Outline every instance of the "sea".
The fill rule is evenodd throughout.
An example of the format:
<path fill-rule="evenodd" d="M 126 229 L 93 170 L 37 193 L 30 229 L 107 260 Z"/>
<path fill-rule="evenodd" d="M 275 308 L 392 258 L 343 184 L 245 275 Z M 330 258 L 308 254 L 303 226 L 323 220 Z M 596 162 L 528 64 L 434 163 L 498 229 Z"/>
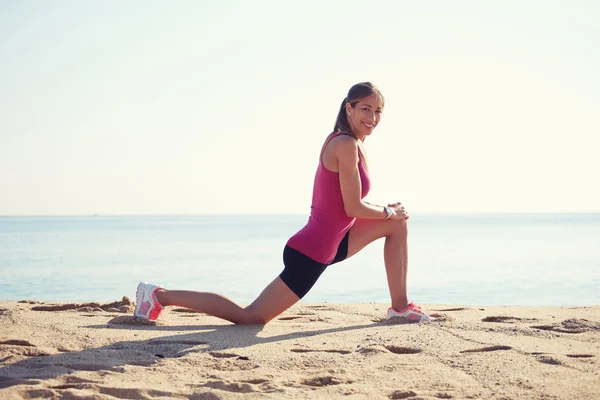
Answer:
<path fill-rule="evenodd" d="M 173 289 L 185 289 L 220 293 L 241 304 L 249 304 L 282 270 L 282 252 L 287 239 L 307 221 L 307 215 L 221 215 L 217 216 L 106 216 L 0 217 L 0 300 L 32 300 L 66 302 L 114 301 L 126 296 L 134 299 L 137 283 L 143 280 Z M 522 214 L 412 214 L 409 223 L 409 264 L 408 283 L 409 299 L 419 304 L 561 306 L 600 305 L 600 214 Z M 328 268 L 303 301 L 338 303 L 390 303 L 384 265 L 382 239 L 368 246 L 352 258 Z"/>

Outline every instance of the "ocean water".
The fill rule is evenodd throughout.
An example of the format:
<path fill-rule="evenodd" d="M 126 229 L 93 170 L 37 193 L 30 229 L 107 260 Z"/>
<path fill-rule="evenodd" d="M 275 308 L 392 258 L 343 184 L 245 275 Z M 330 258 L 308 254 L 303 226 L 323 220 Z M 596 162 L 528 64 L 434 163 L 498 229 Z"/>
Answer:
<path fill-rule="evenodd" d="M 306 216 L 185 216 L 0 217 L 0 300 L 95 301 L 113 301 L 125 296 L 134 297 L 137 282 L 145 280 L 170 288 L 219 292 L 243 304 L 251 302 L 282 269 L 282 250 L 288 238 L 306 222 Z M 409 299 L 421 304 L 502 305 L 581 305 L 600 304 L 600 214 L 415 214 L 409 220 Z M 328 269 L 303 301 L 341 303 L 390 302 L 383 261 L 383 239 L 369 246 L 355 256 Z"/>

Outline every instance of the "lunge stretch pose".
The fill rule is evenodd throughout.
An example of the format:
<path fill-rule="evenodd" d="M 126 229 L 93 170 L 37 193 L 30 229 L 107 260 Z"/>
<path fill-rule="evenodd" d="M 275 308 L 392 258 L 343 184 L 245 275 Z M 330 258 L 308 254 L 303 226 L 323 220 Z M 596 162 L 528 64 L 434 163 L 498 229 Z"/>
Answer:
<path fill-rule="evenodd" d="M 288 240 L 283 252 L 284 269 L 249 306 L 243 307 L 216 293 L 165 289 L 160 286 L 142 282 L 137 286 L 135 316 L 155 321 L 165 306 L 185 307 L 239 324 L 265 324 L 296 303 L 305 296 L 328 266 L 349 258 L 377 239 L 385 238 L 383 254 L 392 306 L 388 309 L 387 318 L 405 318 L 407 322 L 427 322 L 433 320 L 417 306 L 407 300 L 407 221 L 409 217 L 401 203 L 393 203 L 383 206 L 368 203 L 362 200 L 370 190 L 370 182 L 363 144 L 380 122 L 385 100 L 380 91 L 370 82 L 353 85 L 341 105 L 333 132 L 324 140 L 314 182 L 311 212 L 307 224 Z"/>

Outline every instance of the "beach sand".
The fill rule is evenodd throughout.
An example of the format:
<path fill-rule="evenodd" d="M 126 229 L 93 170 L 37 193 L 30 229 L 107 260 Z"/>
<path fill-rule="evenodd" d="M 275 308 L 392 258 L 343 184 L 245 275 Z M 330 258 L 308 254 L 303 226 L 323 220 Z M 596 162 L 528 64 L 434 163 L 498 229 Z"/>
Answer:
<path fill-rule="evenodd" d="M 387 304 L 358 304 L 300 303 L 267 325 L 236 326 L 225 321 L 183 309 L 168 308 L 156 323 L 144 324 L 131 316 L 133 309 L 129 299 L 111 304 L 76 304 L 0 301 L 0 399 L 44 398 L 71 399 L 159 399 L 163 398 L 218 399 L 292 398 L 331 399 L 600 399 L 600 306 L 580 307 L 494 307 L 427 305 L 423 309 L 440 317 L 436 322 L 415 325 L 383 322 Z"/>

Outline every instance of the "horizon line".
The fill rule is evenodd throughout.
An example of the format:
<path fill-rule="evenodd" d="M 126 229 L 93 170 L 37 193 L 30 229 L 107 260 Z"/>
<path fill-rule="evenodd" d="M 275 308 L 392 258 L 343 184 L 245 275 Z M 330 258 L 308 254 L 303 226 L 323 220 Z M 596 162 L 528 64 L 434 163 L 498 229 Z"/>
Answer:
<path fill-rule="evenodd" d="M 204 214 L 200 213 L 180 214 L 175 213 L 171 214 L 166 213 L 162 214 L 128 214 L 90 213 L 83 213 L 81 214 L 0 214 L 0 218 L 37 217 L 218 217 L 241 216 L 304 216 L 308 217 L 311 213 L 220 213 Z M 560 214 L 564 215 L 585 214 L 600 214 L 600 211 L 423 211 L 410 213 L 410 215 L 504 215 L 509 214 L 516 215 L 520 214 L 555 215 Z"/>

